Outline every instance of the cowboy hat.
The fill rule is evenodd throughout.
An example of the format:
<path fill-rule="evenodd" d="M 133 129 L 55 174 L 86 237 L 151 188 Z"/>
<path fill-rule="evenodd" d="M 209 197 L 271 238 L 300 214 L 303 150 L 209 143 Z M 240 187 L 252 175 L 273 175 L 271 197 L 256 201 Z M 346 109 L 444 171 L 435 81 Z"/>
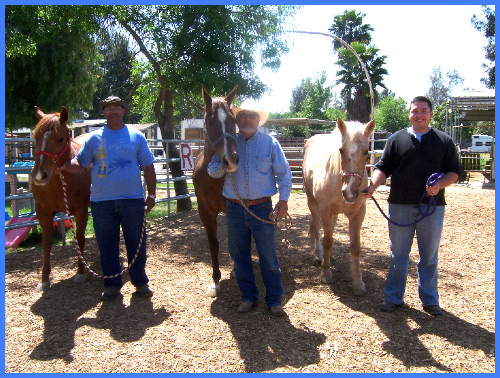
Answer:
<path fill-rule="evenodd" d="M 235 105 L 232 105 L 232 110 L 235 117 L 236 117 L 239 112 L 242 111 L 247 111 L 260 114 L 259 115 L 259 126 L 262 126 L 267 120 L 269 116 L 269 112 L 265 110 L 263 110 L 255 100 L 251 99 L 248 99 L 244 101 L 243 102 L 239 107 Z"/>
<path fill-rule="evenodd" d="M 126 110 L 128 110 L 128 106 L 127 102 L 116 96 L 110 96 L 98 103 L 98 111 L 102 113 L 103 113 L 104 107 L 108 105 L 115 104 L 119 105 Z"/>

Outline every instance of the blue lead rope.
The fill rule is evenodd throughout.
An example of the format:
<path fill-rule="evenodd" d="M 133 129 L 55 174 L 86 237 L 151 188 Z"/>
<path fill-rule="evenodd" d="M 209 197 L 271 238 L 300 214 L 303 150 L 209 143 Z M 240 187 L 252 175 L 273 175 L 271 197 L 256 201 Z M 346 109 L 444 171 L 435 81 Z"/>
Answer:
<path fill-rule="evenodd" d="M 407 227 L 414 226 L 422 220 L 427 216 L 431 216 L 434 212 L 437 206 L 434 196 L 429 196 L 425 190 L 419 202 L 418 208 L 421 215 L 419 219 L 412 223 L 408 224 L 401 224 L 394 221 L 389 218 L 383 211 L 378 203 L 373 196 L 371 198 L 383 216 L 391 223 L 397 226 L 402 227 Z M 426 186 L 431 186 L 435 185 L 437 181 L 444 177 L 444 173 L 434 173 L 429 177 L 427 181 Z M 427 205 L 427 209 L 423 212 L 421 207 L 425 197 L 429 197 L 429 201 Z M 362 191 L 367 193 L 367 188 Z"/>

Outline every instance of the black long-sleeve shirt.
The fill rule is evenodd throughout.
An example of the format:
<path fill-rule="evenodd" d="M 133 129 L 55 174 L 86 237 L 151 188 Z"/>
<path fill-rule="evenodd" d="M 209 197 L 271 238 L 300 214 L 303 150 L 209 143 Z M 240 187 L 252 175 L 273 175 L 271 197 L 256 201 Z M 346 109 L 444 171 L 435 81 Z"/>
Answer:
<path fill-rule="evenodd" d="M 427 180 L 434 173 L 443 173 L 454 172 L 460 175 L 462 171 L 456 148 L 451 138 L 442 131 L 433 128 L 422 136 L 421 142 L 406 129 L 398 131 L 388 139 L 381 159 L 374 167 L 380 170 L 388 177 L 392 176 L 388 202 L 396 204 L 419 204 L 426 187 Z M 446 205 L 445 199 L 444 188 L 435 197 L 437 206 Z M 423 204 L 427 202 L 429 197 L 425 197 Z"/>

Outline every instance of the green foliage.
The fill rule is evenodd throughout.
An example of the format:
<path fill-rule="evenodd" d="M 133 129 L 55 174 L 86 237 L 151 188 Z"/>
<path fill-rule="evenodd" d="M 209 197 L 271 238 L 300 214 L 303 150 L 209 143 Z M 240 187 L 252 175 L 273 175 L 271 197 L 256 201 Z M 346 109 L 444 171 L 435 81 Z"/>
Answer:
<path fill-rule="evenodd" d="M 103 116 L 97 111 L 97 104 L 103 99 L 111 95 L 117 96 L 131 103 L 135 87 L 132 77 L 132 67 L 135 62 L 135 54 L 129 47 L 129 43 L 127 38 L 113 29 L 105 29 L 99 39 L 99 50 L 103 58 L 100 63 L 101 79 L 97 85 L 96 91 L 93 96 L 92 107 L 89 111 L 89 118 L 102 118 Z M 139 117 L 133 109 L 126 114 L 126 122 L 131 123 L 138 123 Z"/>
<path fill-rule="evenodd" d="M 433 107 L 448 101 L 454 88 L 457 86 L 462 84 L 464 80 L 456 70 L 447 72 L 446 79 L 444 78 L 440 67 L 435 67 L 432 71 L 430 78 L 430 83 L 431 85 L 426 95 L 433 103 Z"/>
<path fill-rule="evenodd" d="M 375 112 L 376 130 L 386 130 L 393 133 L 406 127 L 409 126 L 408 111 L 406 101 L 402 98 L 396 98 L 393 96 L 385 96 L 380 102 L 377 107 Z"/>
<path fill-rule="evenodd" d="M 98 64 L 101 58 L 93 37 L 100 26 L 100 19 L 95 11 L 95 7 L 85 6 L 6 6 L 5 35 L 6 56 L 5 63 L 5 126 L 7 130 L 23 127 L 34 127 L 36 121 L 33 108 L 36 104 L 46 112 L 59 111 L 63 105 L 69 108 L 71 114 L 75 114 L 78 109 L 89 107 L 100 74 Z"/>
<path fill-rule="evenodd" d="M 370 32 L 375 30 L 368 24 L 363 24 L 363 18 L 367 15 L 363 13 L 359 13 L 354 10 L 346 10 L 343 14 L 334 16 L 333 24 L 328 30 L 333 34 L 341 39 L 349 45 L 353 42 L 360 42 L 368 45 L 372 40 Z M 335 39 L 333 42 L 334 51 L 345 46 Z"/>
<path fill-rule="evenodd" d="M 341 48 L 337 50 L 340 59 L 335 63 L 341 67 L 337 72 L 337 78 L 336 85 L 343 84 L 344 86 L 341 91 L 341 95 L 345 102 L 347 107 L 348 119 L 363 122 L 369 121 L 371 110 L 371 99 L 369 87 L 364 70 L 357 58 L 348 48 Z M 388 74 L 388 71 L 384 68 L 386 56 L 378 56 L 379 49 L 373 46 L 366 46 L 364 43 L 354 42 L 350 45 L 360 57 L 365 65 L 369 75 L 374 93 L 374 99 L 376 105 L 378 100 L 377 87 L 385 88 L 383 81 L 383 76 Z"/>
<path fill-rule="evenodd" d="M 166 5 L 156 6 L 113 6 L 112 16 L 135 40 L 143 54 L 140 61 L 134 64 L 133 71 L 134 82 L 142 82 L 134 97 L 134 106 L 144 110 L 142 121 L 157 118 L 162 129 L 164 123 L 158 120 L 159 110 L 167 123 L 164 127 L 172 132 L 173 124 L 186 117 L 201 117 L 203 109 L 201 90 L 202 84 L 214 96 L 225 95 L 237 84 L 239 96 L 259 98 L 268 88 L 254 73 L 256 62 L 254 57 L 256 50 L 264 66 L 278 69 L 281 55 L 287 51 L 285 43 L 281 38 L 283 21 L 296 10 L 294 6 L 259 6 L 249 5 L 221 6 L 190 5 L 186 6 Z M 165 104 L 153 111 L 152 105 L 158 105 L 158 101 Z"/>
<path fill-rule="evenodd" d="M 302 80 L 300 85 L 292 90 L 292 98 L 290 104 L 290 111 L 296 118 L 327 119 L 327 110 L 332 100 L 332 86 L 325 86 L 327 76 L 324 70 L 319 77 L 314 81 L 309 77 Z"/>
<path fill-rule="evenodd" d="M 478 31 L 483 32 L 488 40 L 488 44 L 484 48 L 486 52 L 485 57 L 490 63 L 488 64 L 483 64 L 483 66 L 486 70 L 488 77 L 480 80 L 489 88 L 494 90 L 495 86 L 495 10 L 486 5 L 483 5 L 483 12 L 486 20 L 480 20 L 477 15 L 473 15 L 471 21 L 473 25 Z"/>

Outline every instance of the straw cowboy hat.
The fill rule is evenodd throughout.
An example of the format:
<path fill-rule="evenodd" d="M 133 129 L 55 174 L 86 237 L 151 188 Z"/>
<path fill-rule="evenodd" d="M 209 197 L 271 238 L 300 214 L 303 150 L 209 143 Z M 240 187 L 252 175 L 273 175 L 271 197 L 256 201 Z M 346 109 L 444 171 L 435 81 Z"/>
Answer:
<path fill-rule="evenodd" d="M 122 107 L 126 110 L 128 110 L 128 106 L 127 102 L 116 96 L 110 96 L 98 103 L 98 111 L 102 113 L 103 113 L 104 107 L 108 105 L 115 104 L 119 105 Z"/>
<path fill-rule="evenodd" d="M 262 126 L 267 120 L 269 116 L 269 112 L 265 110 L 263 110 L 255 100 L 251 99 L 248 99 L 244 101 L 243 102 L 239 107 L 235 105 L 232 105 L 232 110 L 235 118 L 240 111 L 245 111 L 257 113 L 259 114 L 260 121 L 259 122 L 259 126 Z"/>

